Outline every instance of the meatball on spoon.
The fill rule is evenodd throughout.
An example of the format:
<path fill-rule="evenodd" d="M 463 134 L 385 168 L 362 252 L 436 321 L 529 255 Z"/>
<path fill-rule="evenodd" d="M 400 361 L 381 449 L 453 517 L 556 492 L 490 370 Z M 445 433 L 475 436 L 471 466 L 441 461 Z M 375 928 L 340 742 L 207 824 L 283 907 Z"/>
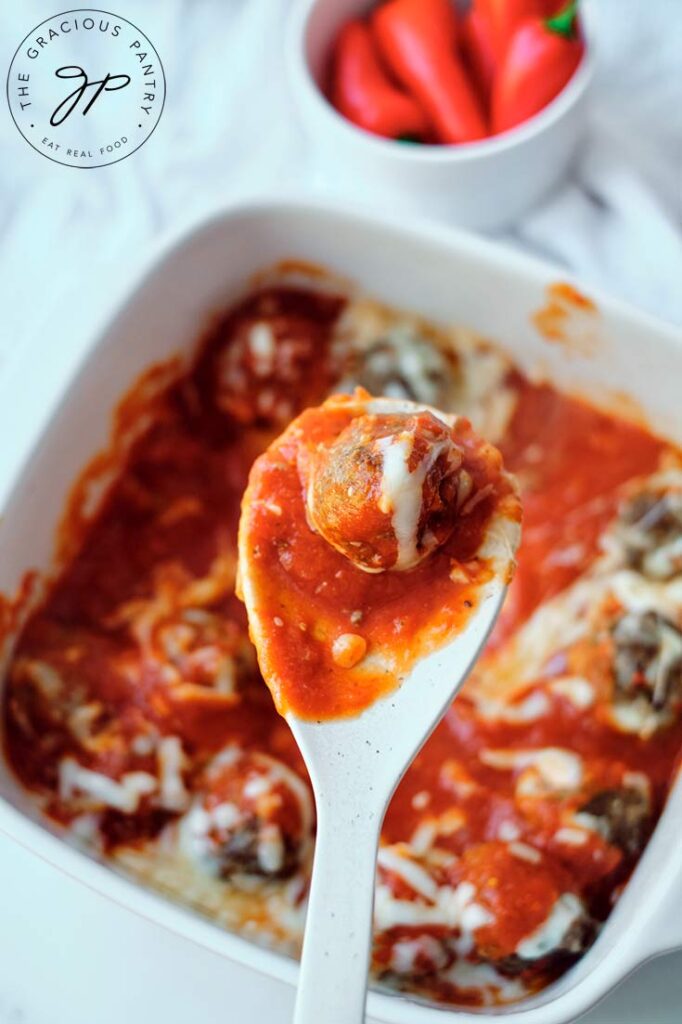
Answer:
<path fill-rule="evenodd" d="M 386 805 L 404 771 L 439 720 L 477 658 L 499 612 L 513 569 L 520 533 L 520 506 L 514 481 L 504 471 L 499 452 L 476 435 L 467 420 L 405 401 L 376 398 L 359 389 L 353 396 L 334 396 L 319 408 L 304 411 L 254 464 L 243 502 L 239 533 L 239 578 L 260 666 L 278 709 L 292 728 L 310 773 L 317 806 L 317 839 L 295 1016 L 296 1024 L 347 1024 L 363 1021 L 370 954 L 373 893 L 378 836 Z"/>

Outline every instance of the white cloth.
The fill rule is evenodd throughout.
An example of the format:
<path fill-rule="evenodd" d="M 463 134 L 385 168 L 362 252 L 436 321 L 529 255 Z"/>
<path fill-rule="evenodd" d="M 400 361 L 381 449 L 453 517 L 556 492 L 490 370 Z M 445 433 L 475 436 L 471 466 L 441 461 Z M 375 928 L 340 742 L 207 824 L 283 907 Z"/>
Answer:
<path fill-rule="evenodd" d="M 166 108 L 154 136 L 132 157 L 109 167 L 85 171 L 60 166 L 35 153 L 22 139 L 8 115 L 0 118 L 0 307 L 4 329 L 0 333 L 0 374 L 21 344 L 39 344 L 56 318 L 94 311 L 105 292 L 111 270 L 178 217 L 248 192 L 308 188 L 306 147 L 287 85 L 283 57 L 284 26 L 289 0 L 115 0 L 115 12 L 135 22 L 151 38 L 163 60 L 167 81 Z M 585 0 L 599 51 L 589 141 L 571 179 L 503 239 L 508 243 L 538 252 L 595 284 L 675 323 L 682 320 L 682 0 Z M 26 0 L 2 6 L 0 39 L 0 68 L 8 67 L 15 46 L 31 28 L 60 9 L 52 0 Z"/>
<path fill-rule="evenodd" d="M 513 236 L 515 240 L 556 261 L 595 284 L 663 318 L 682 325 L 682 0 L 594 0 L 585 5 L 596 47 L 597 71 L 592 98 L 589 141 L 573 176 L 543 207 L 526 217 Z"/>

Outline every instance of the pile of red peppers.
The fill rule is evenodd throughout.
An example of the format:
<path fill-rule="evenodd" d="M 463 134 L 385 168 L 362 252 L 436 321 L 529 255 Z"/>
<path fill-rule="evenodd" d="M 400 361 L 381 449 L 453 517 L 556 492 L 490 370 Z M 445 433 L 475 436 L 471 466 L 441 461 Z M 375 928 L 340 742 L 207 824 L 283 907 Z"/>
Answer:
<path fill-rule="evenodd" d="M 537 114 L 563 89 L 580 63 L 584 47 L 577 16 L 577 0 L 473 0 L 468 10 L 460 17 L 454 0 L 384 0 L 364 19 L 354 19 L 343 26 L 335 42 L 329 96 L 337 111 L 362 129 L 385 138 L 428 144 L 458 144 L 472 142 L 510 130 Z"/>

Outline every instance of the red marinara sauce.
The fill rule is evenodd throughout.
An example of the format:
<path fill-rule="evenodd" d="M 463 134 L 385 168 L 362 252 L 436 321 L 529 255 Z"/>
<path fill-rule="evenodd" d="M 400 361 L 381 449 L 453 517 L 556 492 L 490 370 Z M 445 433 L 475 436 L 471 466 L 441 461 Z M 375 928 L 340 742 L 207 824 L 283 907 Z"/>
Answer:
<path fill-rule="evenodd" d="M 261 679 L 249 641 L 243 604 L 235 597 L 236 543 L 240 503 L 252 461 L 307 403 L 323 401 L 333 380 L 332 329 L 345 303 L 340 296 L 291 287 L 263 287 L 217 318 L 201 341 L 193 367 L 147 401 L 148 373 L 133 387 L 117 409 L 111 451 L 97 456 L 75 483 L 58 539 L 69 557 L 40 606 L 31 614 L 18 640 L 4 693 L 5 751 L 15 772 L 28 787 L 46 794 L 46 812 L 66 824 L 77 814 L 72 802 L 59 796 L 59 764 L 65 756 L 77 757 L 81 765 L 119 780 L 128 771 L 156 771 L 155 756 L 134 738 L 179 735 L 188 761 L 191 785 L 208 759 L 230 742 L 276 755 L 305 777 L 302 760 Z M 134 815 L 106 809 L 100 827 L 107 848 L 153 836 L 173 815 L 142 800 Z M 94 519 L 84 524 L 82 499 L 116 464 L 120 471 Z M 120 437 L 131 428 L 131 408 L 150 420 L 121 464 Z M 222 692 L 214 683 L 222 665 L 235 666 L 233 685 Z M 85 707 L 90 717 L 81 739 L 76 739 L 74 712 Z M 49 692 L 40 686 L 46 665 L 55 684 Z"/>
<path fill-rule="evenodd" d="M 418 657 L 461 632 L 481 597 L 481 588 L 494 574 L 493 562 L 480 553 L 492 520 L 518 522 L 522 513 L 512 480 L 503 470 L 500 453 L 477 436 L 466 419 L 452 416 L 450 428 L 439 425 L 457 455 L 458 465 L 444 484 L 466 474 L 467 498 L 454 517 L 442 543 L 406 572 L 395 568 L 375 571 L 353 561 L 312 528 L 306 502 L 311 461 L 332 459 L 333 443 L 357 423 L 369 423 L 366 443 L 344 454 L 342 486 L 361 491 L 362 503 L 357 508 L 346 498 L 354 529 L 364 525 L 368 544 L 391 517 L 381 511 L 381 485 L 388 470 L 379 445 L 405 437 L 419 441 L 430 427 L 440 423 L 429 412 L 419 417 L 373 414 L 375 406 L 393 408 L 387 400 L 376 401 L 360 389 L 352 396 L 334 396 L 319 408 L 305 411 L 254 464 L 243 502 L 239 541 L 241 581 L 260 664 L 280 713 L 318 720 L 356 714 L 395 688 Z M 403 480 L 418 477 L 419 501 L 423 503 L 429 476 L 419 483 L 419 466 L 408 462 L 417 452 L 411 447 Z M 399 434 L 402 428 L 416 419 L 415 433 Z M 343 495 L 339 495 L 334 515 L 343 515 Z"/>
<path fill-rule="evenodd" d="M 79 514 L 70 525 L 79 546 L 21 632 L 9 667 L 3 705 L 5 752 L 20 781 L 40 795 L 46 812 L 65 825 L 79 815 L 78 805 L 60 792 L 59 763 L 66 756 L 117 781 L 129 772 L 156 772 L 155 757 L 143 740 L 150 736 L 179 738 L 186 761 L 182 776 L 192 796 L 207 797 L 201 781 L 215 754 L 234 742 L 250 756 L 264 754 L 286 764 L 305 781 L 305 770 L 286 722 L 279 717 L 258 670 L 248 638 L 245 612 L 234 592 L 239 505 L 251 464 L 304 406 L 322 402 L 341 374 L 335 364 L 331 337 L 345 300 L 301 289 L 265 287 L 218 319 L 201 345 L 193 368 L 156 397 L 150 424 L 140 433 L 96 517 L 86 525 Z M 500 880 L 487 888 L 490 905 L 513 884 L 514 921 L 498 914 L 495 933 L 484 936 L 496 956 L 513 947 L 523 922 L 521 862 L 503 862 L 498 845 L 501 827 L 544 853 L 547 889 L 578 891 L 597 920 L 605 918 L 639 854 L 621 850 L 595 832 L 583 846 L 560 845 L 555 838 L 561 812 L 624 784 L 629 772 L 643 773 L 652 791 L 651 830 L 664 803 L 682 748 L 682 724 L 678 720 L 645 738 L 616 730 L 603 718 L 603 699 L 580 708 L 542 680 L 532 681 L 515 703 L 541 688 L 549 706 L 537 720 L 487 720 L 465 688 L 409 769 L 392 799 L 383 827 L 384 843 L 409 842 L 417 829 L 450 811 L 462 825 L 439 837 L 439 845 L 462 856 L 468 878 Z M 497 632 L 498 647 L 543 603 L 591 567 L 601 535 L 617 511 L 623 483 L 655 471 L 665 446 L 649 432 L 513 372 L 507 383 L 517 396 L 516 410 L 500 445 L 507 469 L 520 481 L 524 508 L 524 532 L 518 568 Z M 482 762 L 481 751 L 565 747 L 583 760 L 584 784 L 579 795 L 566 800 L 518 800 L 515 772 Z M 99 826 L 106 850 L 152 838 L 178 812 L 159 808 L 144 797 L 133 814 L 110 808 L 101 813 Z M 480 1003 L 481 995 L 434 974 L 420 986 L 427 995 L 461 1003 Z M 331 585 L 333 607 L 355 610 L 365 591 L 346 601 L 345 583 L 366 587 L 380 578 L 349 573 L 353 567 L 340 555 L 346 575 Z M 18 621 L 15 603 L 0 601 L 0 631 Z M 294 554 L 300 569 L 320 570 L 308 547 Z M 226 663 L 236 677 L 216 686 Z M 386 611 L 377 615 L 385 631 L 393 628 Z M 287 477 L 300 499 L 300 481 Z M 383 933 L 380 944 L 396 937 Z"/>
<path fill-rule="evenodd" d="M 500 447 L 509 471 L 515 474 L 521 487 L 524 513 L 524 527 L 515 578 L 493 636 L 493 643 L 500 644 L 542 603 L 561 591 L 589 568 L 598 551 L 601 533 L 616 514 L 621 497 L 620 487 L 630 479 L 653 471 L 664 448 L 663 442 L 639 426 L 603 413 L 583 401 L 563 395 L 547 384 L 534 384 L 515 372 L 512 383 L 518 396 L 515 413 Z"/>

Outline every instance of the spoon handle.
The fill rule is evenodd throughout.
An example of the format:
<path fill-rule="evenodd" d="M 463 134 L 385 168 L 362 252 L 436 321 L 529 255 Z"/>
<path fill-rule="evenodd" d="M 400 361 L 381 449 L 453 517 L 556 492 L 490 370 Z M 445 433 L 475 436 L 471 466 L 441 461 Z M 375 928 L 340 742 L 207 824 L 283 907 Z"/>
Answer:
<path fill-rule="evenodd" d="M 331 809 L 318 801 L 318 821 L 316 847 L 294 1018 L 294 1024 L 361 1024 L 364 1020 L 372 928 L 372 915 L 378 836 L 382 815 L 366 808 L 361 800 L 349 800 L 347 808 L 337 805 Z"/>

